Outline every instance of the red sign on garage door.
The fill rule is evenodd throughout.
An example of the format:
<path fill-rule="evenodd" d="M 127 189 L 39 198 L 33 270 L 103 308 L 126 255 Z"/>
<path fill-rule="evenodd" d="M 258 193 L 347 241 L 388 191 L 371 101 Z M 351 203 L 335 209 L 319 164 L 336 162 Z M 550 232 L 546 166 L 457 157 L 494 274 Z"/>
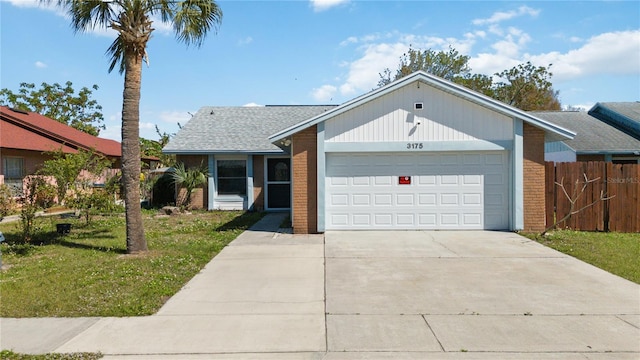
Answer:
<path fill-rule="evenodd" d="M 411 176 L 399 176 L 399 185 L 407 185 L 411 184 Z"/>

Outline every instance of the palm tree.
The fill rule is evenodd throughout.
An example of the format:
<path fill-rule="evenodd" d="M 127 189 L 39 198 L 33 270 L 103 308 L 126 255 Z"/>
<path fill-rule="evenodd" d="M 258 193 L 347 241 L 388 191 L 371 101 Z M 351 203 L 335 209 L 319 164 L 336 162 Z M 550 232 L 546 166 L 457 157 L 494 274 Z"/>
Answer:
<path fill-rule="evenodd" d="M 178 206 L 182 206 L 186 208 L 189 208 L 191 204 L 191 197 L 194 190 L 207 182 L 207 168 L 201 163 L 198 167 L 190 169 L 186 169 L 184 163 L 178 163 L 173 169 L 171 176 L 175 185 L 185 188 L 185 196 L 180 200 L 176 201 Z"/>
<path fill-rule="evenodd" d="M 188 45 L 194 44 L 199 47 L 210 30 L 216 31 L 222 19 L 222 11 L 214 0 L 40 0 L 41 3 L 54 3 L 69 14 L 74 32 L 82 32 L 95 28 L 112 28 L 119 34 L 107 51 L 111 58 L 109 73 L 119 64 L 119 72 L 124 74 L 124 83 L 122 117 L 122 178 L 125 200 L 127 253 L 145 252 L 147 248 L 142 221 L 139 190 L 140 176 L 139 112 L 142 62 L 148 60 L 146 49 L 152 30 L 153 18 L 158 18 L 164 22 L 172 24 L 178 40 Z"/>

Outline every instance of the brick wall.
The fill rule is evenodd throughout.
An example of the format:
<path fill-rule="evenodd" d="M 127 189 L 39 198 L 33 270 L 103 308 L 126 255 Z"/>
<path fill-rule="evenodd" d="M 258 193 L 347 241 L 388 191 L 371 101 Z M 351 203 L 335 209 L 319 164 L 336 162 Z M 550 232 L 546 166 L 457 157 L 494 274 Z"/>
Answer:
<path fill-rule="evenodd" d="M 260 155 L 254 155 L 253 158 L 253 180 L 254 210 L 259 211 L 263 211 L 265 202 L 264 201 L 264 156 Z"/>
<path fill-rule="evenodd" d="M 525 123 L 523 130 L 523 191 L 524 231 L 540 231 L 545 229 L 545 174 L 544 151 L 544 131 L 531 125 Z"/>
<path fill-rule="evenodd" d="M 191 199 L 191 209 L 206 209 L 208 206 L 208 186 L 209 185 L 205 184 L 192 192 Z M 193 167 L 197 167 L 203 164 L 205 168 L 208 168 L 208 156 L 204 155 L 177 155 L 177 162 L 181 162 L 185 164 L 185 168 L 188 169 Z M 180 189 L 178 194 L 178 198 L 183 198 L 185 195 L 184 189 Z"/>
<path fill-rule="evenodd" d="M 292 222 L 294 233 L 317 233 L 317 134 L 316 125 L 294 135 L 292 141 L 292 210 Z"/>

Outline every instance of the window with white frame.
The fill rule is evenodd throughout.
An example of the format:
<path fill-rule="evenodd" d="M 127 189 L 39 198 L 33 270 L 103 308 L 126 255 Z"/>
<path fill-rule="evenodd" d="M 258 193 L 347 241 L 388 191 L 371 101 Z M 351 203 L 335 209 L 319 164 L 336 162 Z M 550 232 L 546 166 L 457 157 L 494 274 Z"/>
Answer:
<path fill-rule="evenodd" d="M 217 191 L 218 195 L 230 195 L 247 196 L 247 179 L 246 160 L 217 160 L 216 172 L 217 176 Z"/>

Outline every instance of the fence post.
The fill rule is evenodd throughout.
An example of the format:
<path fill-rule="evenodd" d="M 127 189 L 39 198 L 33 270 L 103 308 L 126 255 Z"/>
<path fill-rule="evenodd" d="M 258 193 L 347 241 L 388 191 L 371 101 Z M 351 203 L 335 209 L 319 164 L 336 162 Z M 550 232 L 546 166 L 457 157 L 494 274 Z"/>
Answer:
<path fill-rule="evenodd" d="M 545 162 L 545 229 L 549 227 L 555 223 L 555 192 L 556 194 L 554 181 L 555 179 L 555 162 Z"/>

